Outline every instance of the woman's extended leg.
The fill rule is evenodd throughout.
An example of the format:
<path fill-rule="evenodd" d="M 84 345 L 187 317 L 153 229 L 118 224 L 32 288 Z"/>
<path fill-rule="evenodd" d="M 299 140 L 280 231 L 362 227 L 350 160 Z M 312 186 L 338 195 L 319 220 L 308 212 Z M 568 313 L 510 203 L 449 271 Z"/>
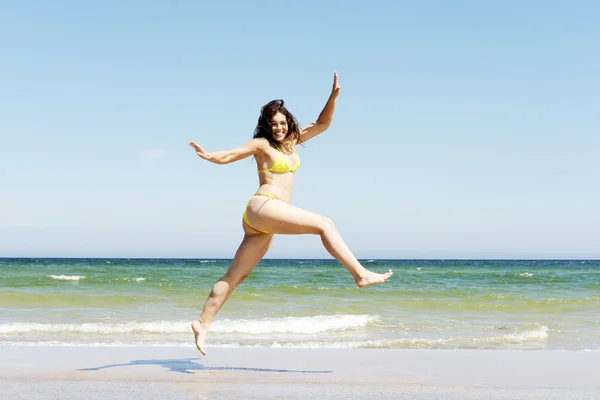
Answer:
<path fill-rule="evenodd" d="M 263 257 L 267 251 L 273 238 L 273 234 L 245 234 L 244 238 L 238 249 L 228 270 L 215 284 L 203 308 L 200 318 L 192 323 L 192 329 L 194 333 L 197 347 L 204 356 L 205 354 L 204 345 L 209 327 L 213 320 L 216 314 L 237 286 L 250 274 L 253 269 Z"/>
<path fill-rule="evenodd" d="M 383 274 L 375 273 L 364 268 L 358 261 L 352 253 L 338 232 L 330 219 L 294 206 L 279 200 L 265 199 L 261 197 L 255 197 L 250 200 L 247 210 L 247 216 L 250 223 L 255 228 L 277 234 L 319 234 L 326 250 L 345 267 L 353 276 L 358 287 L 363 287 L 384 282 L 394 273 L 390 270 Z"/>

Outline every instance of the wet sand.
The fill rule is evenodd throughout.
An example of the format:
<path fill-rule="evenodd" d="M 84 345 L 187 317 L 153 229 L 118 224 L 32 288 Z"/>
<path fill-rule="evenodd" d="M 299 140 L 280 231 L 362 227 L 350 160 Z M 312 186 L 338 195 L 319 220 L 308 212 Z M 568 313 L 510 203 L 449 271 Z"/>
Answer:
<path fill-rule="evenodd" d="M 353 399 L 570 399 L 600 399 L 600 352 L 594 351 L 414 350 L 368 349 L 284 349 L 262 348 L 208 348 L 208 355 L 203 358 L 195 348 L 125 347 L 0 347 L 0 399 L 168 399 L 274 399 L 278 398 Z"/>

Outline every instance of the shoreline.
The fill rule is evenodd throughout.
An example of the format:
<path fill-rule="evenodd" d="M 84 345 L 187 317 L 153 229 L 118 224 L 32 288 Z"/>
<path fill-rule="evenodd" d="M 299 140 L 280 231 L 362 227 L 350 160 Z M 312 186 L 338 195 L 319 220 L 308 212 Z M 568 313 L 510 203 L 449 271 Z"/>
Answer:
<path fill-rule="evenodd" d="M 126 398 L 134 395 L 143 398 L 164 398 L 167 392 L 171 400 L 214 398 L 278 398 L 283 395 L 329 399 L 346 398 L 370 398 L 375 394 L 381 398 L 397 398 L 401 395 L 419 398 L 468 399 L 472 398 L 511 399 L 520 398 L 571 399 L 591 399 L 600 397 L 600 382 L 597 377 L 600 355 L 598 351 L 534 350 L 320 349 L 224 348 L 209 348 L 207 356 L 203 358 L 195 348 L 134 347 L 118 348 L 82 347 L 12 347 L 0 347 L 0 394 L 2 398 L 52 398 L 58 397 L 77 398 L 97 387 L 99 398 Z"/>

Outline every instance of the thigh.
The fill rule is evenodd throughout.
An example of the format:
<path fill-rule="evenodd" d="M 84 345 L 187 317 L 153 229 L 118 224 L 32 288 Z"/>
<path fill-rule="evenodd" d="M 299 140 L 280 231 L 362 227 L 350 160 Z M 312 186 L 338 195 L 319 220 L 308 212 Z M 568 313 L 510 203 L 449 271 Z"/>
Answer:
<path fill-rule="evenodd" d="M 327 222 L 327 219 L 317 214 L 294 206 L 283 201 L 260 197 L 253 197 L 248 205 L 247 212 L 248 220 L 253 227 L 275 234 L 319 234 Z"/>
<path fill-rule="evenodd" d="M 226 274 L 227 276 L 244 277 L 249 275 L 253 269 L 264 256 L 268 250 L 273 239 L 273 234 L 245 234 L 243 239 Z"/>

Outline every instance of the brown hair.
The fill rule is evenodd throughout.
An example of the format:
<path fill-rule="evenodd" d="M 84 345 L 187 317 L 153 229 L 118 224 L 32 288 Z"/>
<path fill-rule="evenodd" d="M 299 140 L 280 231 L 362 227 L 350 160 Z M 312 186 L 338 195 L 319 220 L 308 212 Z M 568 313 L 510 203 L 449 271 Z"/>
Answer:
<path fill-rule="evenodd" d="M 284 101 L 280 99 L 271 101 L 263 106 L 254 133 L 254 138 L 264 138 L 268 140 L 271 146 L 281 151 L 284 148 L 283 143 L 276 141 L 273 137 L 271 127 L 271 120 L 276 113 L 280 112 L 286 117 L 288 128 L 285 141 L 291 140 L 294 144 L 298 144 L 300 141 L 301 128 L 296 118 L 287 109 L 284 105 Z"/>

